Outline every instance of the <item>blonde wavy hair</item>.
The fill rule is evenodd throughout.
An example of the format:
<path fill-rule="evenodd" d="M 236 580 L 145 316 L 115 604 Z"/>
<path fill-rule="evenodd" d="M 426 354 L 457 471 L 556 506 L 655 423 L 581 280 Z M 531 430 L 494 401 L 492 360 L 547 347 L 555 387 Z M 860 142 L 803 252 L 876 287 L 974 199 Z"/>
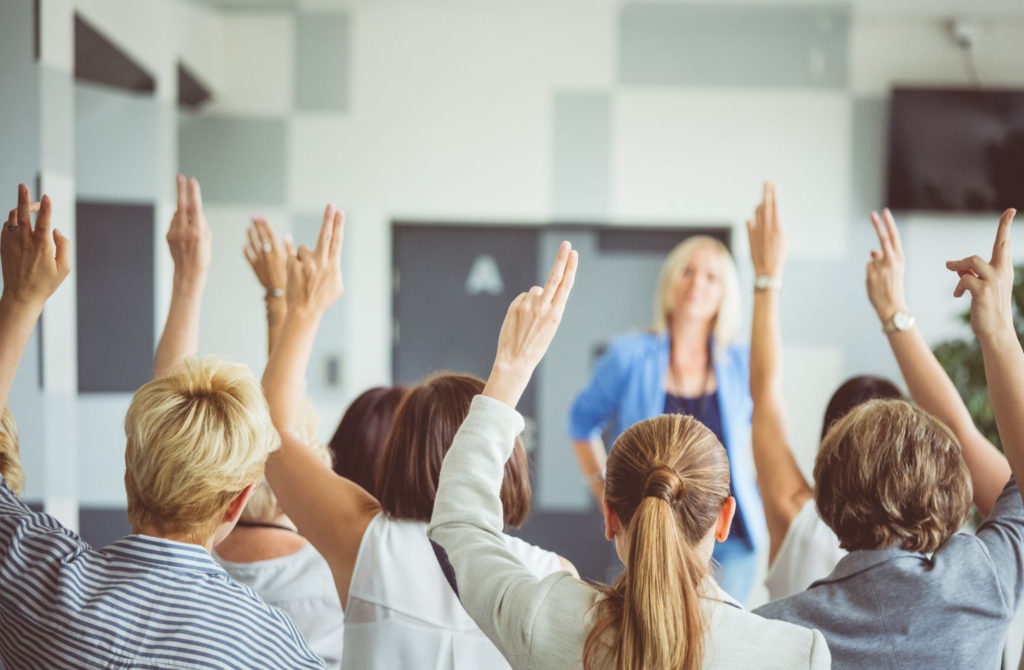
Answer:
<path fill-rule="evenodd" d="M 7 485 L 16 496 L 20 497 L 24 489 L 25 480 L 19 453 L 19 436 L 17 426 L 13 414 L 8 407 L 4 407 L 0 421 L 0 473 Z"/>
<path fill-rule="evenodd" d="M 284 513 L 265 476 L 257 486 L 242 513 L 240 518 L 245 521 L 258 522 L 270 522 Z M 328 447 L 318 440 L 319 418 L 309 398 L 304 401 L 299 424 L 296 428 L 297 435 L 328 467 L 332 466 L 332 455 Z"/>
<path fill-rule="evenodd" d="M 934 552 L 959 529 L 969 512 L 972 496 L 971 480 L 957 440 L 947 427 L 922 409 L 901 400 L 870 400 L 856 407 L 831 426 L 822 443 L 814 468 L 816 505 L 821 518 L 836 533 L 842 548 L 849 551 L 899 546 L 906 550 L 927 553 Z"/>
<path fill-rule="evenodd" d="M 713 332 L 718 350 L 723 349 L 736 341 L 741 323 L 741 303 L 737 268 L 728 249 L 721 241 L 706 235 L 699 235 L 688 238 L 674 247 L 667 256 L 660 271 L 654 298 L 654 314 L 653 329 L 660 332 L 668 327 L 674 307 L 673 283 L 689 264 L 692 257 L 698 249 L 709 247 L 717 251 L 722 261 L 722 270 L 720 278 L 723 290 L 722 299 L 716 318 Z"/>
<path fill-rule="evenodd" d="M 627 568 L 613 585 L 600 588 L 606 597 L 596 603 L 595 625 L 585 643 L 583 659 L 585 668 L 607 667 L 613 659 L 616 670 L 696 670 L 702 667 L 707 624 L 699 601 L 709 565 L 698 551 L 700 543 L 713 528 L 730 493 L 730 477 L 727 453 L 713 433 L 693 417 L 680 415 L 663 415 L 637 423 L 626 430 L 616 441 L 608 457 L 605 499 L 624 526 L 628 540 Z"/>
<path fill-rule="evenodd" d="M 207 357 L 183 359 L 170 372 L 144 385 L 135 394 L 124 421 L 127 440 L 125 482 L 128 500 L 128 516 L 133 528 L 152 527 L 166 534 L 184 534 L 193 541 L 203 541 L 213 534 L 229 504 L 247 486 L 262 479 L 266 459 L 279 443 L 260 384 L 244 366 Z"/>

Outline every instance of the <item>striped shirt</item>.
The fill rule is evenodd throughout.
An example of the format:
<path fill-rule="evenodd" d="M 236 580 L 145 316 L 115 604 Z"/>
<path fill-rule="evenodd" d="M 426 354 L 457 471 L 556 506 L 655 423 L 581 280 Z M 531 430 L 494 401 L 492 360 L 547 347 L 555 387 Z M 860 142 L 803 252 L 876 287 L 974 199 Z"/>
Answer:
<path fill-rule="evenodd" d="M 254 591 L 233 581 L 203 547 L 149 536 L 130 535 L 96 551 L 49 515 L 33 512 L 18 500 L 0 477 L 0 666 L 16 669 L 172 668 L 176 669 L 323 668 L 323 662 L 311 652 L 288 616 L 261 601 Z"/>

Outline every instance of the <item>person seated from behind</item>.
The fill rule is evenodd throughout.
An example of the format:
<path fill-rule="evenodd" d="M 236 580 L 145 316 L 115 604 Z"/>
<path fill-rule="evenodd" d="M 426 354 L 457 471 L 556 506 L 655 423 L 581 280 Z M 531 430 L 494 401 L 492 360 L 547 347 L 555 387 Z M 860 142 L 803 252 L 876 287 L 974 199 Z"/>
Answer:
<path fill-rule="evenodd" d="M 282 437 L 282 448 L 268 464 L 267 477 L 285 511 L 329 562 L 345 613 L 344 667 L 362 670 L 425 667 L 454 670 L 507 667 L 498 650 L 466 614 L 445 579 L 425 531 L 433 506 L 442 460 L 474 396 L 482 390 L 484 381 L 466 374 L 437 374 L 409 389 L 401 401 L 387 437 L 376 482 L 377 497 L 323 465 L 295 433 L 311 349 L 324 311 L 342 294 L 341 257 L 343 214 L 328 206 L 315 250 L 302 247 L 289 261 L 286 295 L 287 309 L 278 342 L 271 353 L 263 381 L 274 422 Z M 527 517 L 530 499 L 528 461 L 523 445 L 517 441 L 511 461 L 500 478 L 503 527 L 516 527 Z M 572 567 L 555 554 L 501 532 L 497 539 L 540 577 Z"/>
<path fill-rule="evenodd" d="M 756 275 L 773 280 L 757 282 L 764 287 L 755 291 L 751 344 L 751 385 L 753 402 L 752 444 L 770 536 L 770 561 L 766 584 L 773 600 L 801 592 L 817 580 L 827 576 L 846 553 L 833 532 L 816 513 L 813 490 L 801 472 L 790 449 L 782 390 L 782 341 L 779 314 L 780 294 L 778 288 L 785 264 L 786 246 L 773 183 L 765 184 L 764 200 L 749 228 L 751 256 Z M 909 316 L 903 288 L 904 260 L 896 225 L 887 209 L 882 216 L 871 214 L 882 250 L 873 252 L 867 273 L 868 296 L 880 319 L 912 397 L 919 406 L 950 427 L 960 444 L 972 477 L 974 502 L 984 516 L 991 511 L 1011 472 L 1005 458 L 976 428 L 968 411 L 952 383 Z M 889 380 L 863 375 L 846 381 L 834 394 L 827 407 L 822 430 L 822 440 L 831 426 L 855 407 L 871 399 L 903 399 L 902 393 Z"/>
<path fill-rule="evenodd" d="M 361 394 L 349 405 L 328 445 L 333 455 L 333 468 L 335 473 L 352 481 L 374 496 L 378 496 L 376 481 L 384 446 L 398 406 L 407 389 L 403 386 L 371 388 Z"/>
<path fill-rule="evenodd" d="M 5 481 L 0 481 L 0 620 L 5 621 L 0 641 L 0 663 L 12 668 L 120 667 L 323 668 L 287 616 L 229 578 L 210 556 L 211 549 L 230 531 L 263 473 L 264 463 L 275 445 L 268 410 L 259 386 L 244 367 L 209 358 L 183 361 L 136 391 L 126 415 L 125 481 L 132 534 L 96 551 L 48 514 L 35 513 L 17 499 Z M 19 185 L 18 208 L 12 212 L 0 237 L 4 283 L 0 308 L 0 405 L 5 406 L 21 355 L 46 300 L 71 270 L 71 242 L 50 227 L 52 204 L 45 194 L 38 206 L 31 205 L 28 187 Z M 200 209 L 198 184 L 193 181 L 190 199 L 180 178 L 177 217 L 186 215 L 200 238 L 199 224 L 191 217 Z M 175 291 L 202 285 L 209 257 L 189 252 L 201 272 L 189 277 L 175 274 Z M 33 227 L 30 211 L 37 206 L 39 212 Z"/>
<path fill-rule="evenodd" d="M 972 293 L 972 326 L 981 344 L 994 414 L 1013 475 L 974 534 L 957 533 L 969 513 L 972 494 L 971 473 L 958 440 L 950 429 L 924 410 L 901 401 L 874 400 L 855 408 L 831 427 L 822 444 L 814 466 L 816 510 L 847 552 L 833 572 L 800 593 L 768 604 L 755 611 L 763 616 L 819 628 L 828 642 L 836 669 L 999 668 L 1006 632 L 1017 609 L 1024 584 L 1024 502 L 1015 479 L 1024 473 L 1024 357 L 1014 329 L 1011 304 L 1013 269 L 1009 251 L 1010 225 L 1015 211 L 1007 209 L 1000 222 L 990 263 L 974 257 L 946 264 L 963 275 L 954 294 Z M 895 248 L 888 237 L 883 243 L 886 253 Z"/>
<path fill-rule="evenodd" d="M 15 496 L 20 497 L 23 493 L 25 481 L 24 474 L 21 463 L 18 442 L 18 430 L 13 414 L 8 407 L 4 406 L 0 418 L 0 475 L 4 480 Z"/>

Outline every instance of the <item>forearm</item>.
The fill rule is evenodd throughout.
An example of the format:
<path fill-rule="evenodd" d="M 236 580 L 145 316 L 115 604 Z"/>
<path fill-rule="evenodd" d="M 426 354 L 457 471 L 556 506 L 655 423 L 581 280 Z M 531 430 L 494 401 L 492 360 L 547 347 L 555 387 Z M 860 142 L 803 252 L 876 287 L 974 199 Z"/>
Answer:
<path fill-rule="evenodd" d="M 268 354 L 273 351 L 274 346 L 279 339 L 284 320 L 287 313 L 287 309 L 283 298 L 269 298 L 266 303 L 267 307 Z"/>
<path fill-rule="evenodd" d="M 281 324 L 277 339 L 270 354 L 262 382 L 274 425 L 282 435 L 293 433 L 299 413 L 304 389 L 304 380 L 320 319 L 320 314 L 299 310 L 289 310 Z"/>
<path fill-rule="evenodd" d="M 918 329 L 912 328 L 907 331 L 890 333 L 888 339 L 912 399 L 922 408 L 933 415 L 950 428 L 962 446 L 964 459 L 972 477 L 975 504 L 984 516 L 990 512 L 1010 476 L 1010 469 L 1005 457 L 978 431 L 968 410 L 952 382 L 928 346 Z"/>
<path fill-rule="evenodd" d="M 604 492 L 604 483 L 606 467 L 607 455 L 605 446 L 600 438 L 594 438 L 590 440 L 574 440 L 572 445 L 584 476 L 595 498 L 599 503 L 603 500 Z"/>
<path fill-rule="evenodd" d="M 1024 353 L 1012 327 L 1007 327 L 997 333 L 979 336 L 983 355 L 991 402 L 1003 448 L 1014 476 L 1019 480 L 1024 479 Z"/>
<path fill-rule="evenodd" d="M 198 349 L 198 342 L 201 304 L 205 281 L 201 279 L 191 280 L 175 280 L 166 322 L 156 352 L 154 367 L 155 376 L 159 376 L 165 373 L 184 357 L 195 355 Z"/>
<path fill-rule="evenodd" d="M 42 310 L 42 306 L 17 301 L 6 296 L 0 298 L 0 410 L 7 406 L 10 391 L 23 353 Z"/>

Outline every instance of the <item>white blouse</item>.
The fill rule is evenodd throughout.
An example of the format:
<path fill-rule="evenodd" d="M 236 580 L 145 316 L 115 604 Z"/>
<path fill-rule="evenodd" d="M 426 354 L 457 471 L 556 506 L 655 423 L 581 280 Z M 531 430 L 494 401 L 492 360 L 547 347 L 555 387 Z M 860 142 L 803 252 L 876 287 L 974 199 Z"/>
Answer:
<path fill-rule="evenodd" d="M 392 670 L 398 668 L 429 668 L 433 670 L 490 670 L 510 667 L 497 648 L 487 639 L 463 608 L 443 572 L 426 532 L 427 522 L 397 520 L 380 513 L 368 525 L 363 537 L 350 584 L 345 619 L 345 651 L 342 668 L 354 670 Z M 507 549 L 539 579 L 561 570 L 558 556 L 511 536 L 502 534 Z"/>
<path fill-rule="evenodd" d="M 791 523 L 774 561 L 769 567 L 766 584 L 772 601 L 805 591 L 813 582 L 828 576 L 847 552 L 841 548 L 837 537 L 818 515 L 813 497 L 806 502 Z"/>

